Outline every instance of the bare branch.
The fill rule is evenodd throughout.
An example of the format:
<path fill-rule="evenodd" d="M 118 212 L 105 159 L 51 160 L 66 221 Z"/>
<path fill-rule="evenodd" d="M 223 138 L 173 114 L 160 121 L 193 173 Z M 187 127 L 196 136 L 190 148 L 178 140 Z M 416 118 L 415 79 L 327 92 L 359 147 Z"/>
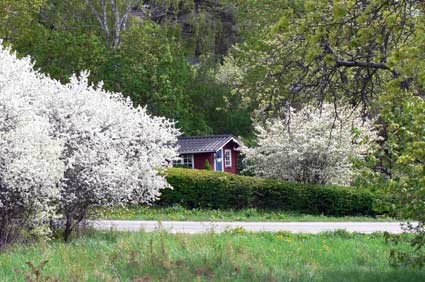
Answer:
<path fill-rule="evenodd" d="M 119 5 L 116 0 L 109 0 L 109 6 L 105 0 L 86 0 L 87 4 L 99 23 L 105 35 L 105 37 L 109 46 L 114 49 L 119 47 L 121 43 L 121 35 L 122 31 L 126 28 L 130 12 L 133 7 L 139 4 L 142 0 L 126 0 L 122 11 L 120 11 Z M 100 11 L 96 8 L 95 1 L 99 1 Z M 112 9 L 108 14 L 108 8 Z M 107 17 L 111 17 L 110 19 Z"/>

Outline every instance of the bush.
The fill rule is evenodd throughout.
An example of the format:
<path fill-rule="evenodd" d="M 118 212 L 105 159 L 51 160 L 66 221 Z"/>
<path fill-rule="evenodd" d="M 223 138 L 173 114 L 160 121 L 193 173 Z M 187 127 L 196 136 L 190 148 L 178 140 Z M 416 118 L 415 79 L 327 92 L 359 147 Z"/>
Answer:
<path fill-rule="evenodd" d="M 208 160 L 205 160 L 204 169 L 207 170 L 212 170 L 212 168 Z"/>
<path fill-rule="evenodd" d="M 169 205 L 180 204 L 187 208 L 237 209 L 246 208 L 254 208 L 293 211 L 311 214 L 319 214 L 339 216 L 350 215 L 375 215 L 374 208 L 375 197 L 371 192 L 342 186 L 305 184 L 276 181 L 253 177 L 240 176 L 226 173 L 210 171 L 172 168 L 167 171 L 167 180 L 175 188 L 163 190 L 159 205 Z"/>

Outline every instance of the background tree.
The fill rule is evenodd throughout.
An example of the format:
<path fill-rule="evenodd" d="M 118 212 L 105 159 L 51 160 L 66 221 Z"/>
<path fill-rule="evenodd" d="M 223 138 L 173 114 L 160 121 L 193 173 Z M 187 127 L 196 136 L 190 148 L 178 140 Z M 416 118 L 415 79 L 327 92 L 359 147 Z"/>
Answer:
<path fill-rule="evenodd" d="M 231 44 L 222 38 L 215 38 L 221 34 L 226 38 L 235 36 L 233 17 L 233 11 L 228 4 L 207 1 L 197 5 L 192 1 L 154 1 L 134 6 L 128 17 L 126 27 L 120 33 L 120 48 L 112 48 L 106 43 L 104 34 L 96 18 L 85 1 L 75 0 L 65 1 L 47 0 L 36 10 L 27 8 L 28 17 L 16 16 L 17 23 L 12 28 L 21 36 L 7 40 L 21 55 L 29 55 L 36 60 L 36 68 L 63 82 L 68 82 L 71 75 L 86 69 L 91 69 L 90 82 L 96 83 L 103 81 L 107 90 L 121 92 L 130 97 L 135 105 L 146 105 L 150 113 L 175 119 L 186 134 L 232 133 L 237 135 L 251 136 L 250 109 L 239 107 L 240 97 L 232 96 L 229 87 L 215 80 L 214 72 L 218 63 Z M 112 9 L 109 1 L 105 1 L 108 17 L 112 17 Z M 121 6 L 125 1 L 119 1 Z"/>
<path fill-rule="evenodd" d="M 85 1 L 97 20 L 106 39 L 107 45 L 114 49 L 119 47 L 121 43 L 121 35 L 122 31 L 126 28 L 130 15 L 131 10 L 140 4 L 141 0 L 85 0 Z"/>
<path fill-rule="evenodd" d="M 8 42 L 18 42 L 27 39 L 34 29 L 39 28 L 38 17 L 43 6 L 47 2 L 44 0 L 24 0 L 20 1 L 10 0 L 2 0 L 0 3 L 0 38 Z"/>

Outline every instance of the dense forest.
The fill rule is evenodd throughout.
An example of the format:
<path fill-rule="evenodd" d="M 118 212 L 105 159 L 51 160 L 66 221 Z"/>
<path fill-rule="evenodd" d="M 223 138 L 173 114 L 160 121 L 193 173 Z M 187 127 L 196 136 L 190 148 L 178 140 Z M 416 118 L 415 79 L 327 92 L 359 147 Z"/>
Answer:
<path fill-rule="evenodd" d="M 379 117 L 378 125 L 383 140 L 379 156 L 382 168 L 390 175 L 399 154 L 394 152 L 405 150 L 398 145 L 406 143 L 404 132 L 398 132 L 398 126 L 409 126 L 410 121 L 400 116 L 399 99 L 418 105 L 413 99 L 424 94 L 423 5 L 422 1 L 406 0 L 401 1 L 355 0 L 340 1 L 274 0 L 88 0 L 0 0 L 0 38 L 22 56 L 30 55 L 34 60 L 37 68 L 53 78 L 66 82 L 70 75 L 86 70 L 90 71 L 90 81 L 95 84 L 102 81 L 107 90 L 120 92 L 129 97 L 135 105 L 145 106 L 150 113 L 175 120 L 186 135 L 231 133 L 248 141 L 255 139 L 255 125 L 271 118 L 282 117 L 288 106 L 300 108 L 307 104 L 319 106 L 329 102 L 338 105 L 349 105 L 354 109 L 360 109 L 364 117 Z M 409 108 L 411 104 L 405 104 L 403 110 Z"/>
<path fill-rule="evenodd" d="M 423 55 L 422 10 L 421 1 L 334 1 L 272 0 L 111 0 L 25 0 L 21 1 L 1 0 L 0 5 L 0 37 L 22 56 L 30 55 L 36 63 L 36 67 L 53 78 L 65 81 L 74 73 L 90 70 L 90 80 L 94 83 L 102 81 L 106 89 L 121 92 L 130 97 L 134 104 L 146 106 L 149 112 L 176 120 L 187 135 L 229 133 L 251 139 L 253 135 L 253 120 L 259 121 L 278 115 L 289 104 L 296 107 L 312 102 L 319 105 L 326 101 L 340 101 L 362 108 L 364 115 L 374 115 L 381 111 L 382 99 L 394 99 L 380 94 L 394 92 L 394 86 L 416 94 L 424 92 L 418 79 L 422 74 L 422 68 L 406 69 L 409 60 L 415 65 Z"/>
<path fill-rule="evenodd" d="M 53 78 L 65 81 L 74 73 L 90 70 L 90 79 L 94 84 L 102 80 L 106 89 L 121 92 L 130 97 L 135 105 L 144 105 L 151 113 L 174 119 L 187 135 L 230 133 L 239 136 L 250 137 L 252 133 L 252 105 L 241 107 L 241 97 L 234 92 L 230 85 L 217 78 L 221 64 L 234 46 L 241 44 L 252 44 L 256 35 L 266 31 L 287 7 L 286 3 L 271 7 L 273 0 L 258 7 L 257 1 L 186 0 L 182 1 L 159 0 L 153 1 L 133 1 L 35 0 L 16 1 L 12 0 L 1 0 L 0 5 L 0 37 L 22 56 L 30 55 L 36 63 L 36 67 Z"/>

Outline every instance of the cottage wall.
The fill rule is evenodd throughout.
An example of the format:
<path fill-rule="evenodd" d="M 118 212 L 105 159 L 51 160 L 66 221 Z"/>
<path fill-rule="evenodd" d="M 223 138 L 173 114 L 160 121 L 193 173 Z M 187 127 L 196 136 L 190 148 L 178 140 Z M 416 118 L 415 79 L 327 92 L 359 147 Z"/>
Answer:
<path fill-rule="evenodd" d="M 233 142 L 229 142 L 226 146 L 223 147 L 223 167 L 224 165 L 224 153 L 226 149 L 228 149 L 232 150 L 232 167 L 224 167 L 224 171 L 227 172 L 235 174 L 238 174 L 238 170 L 237 166 L 238 162 L 238 153 L 235 149 L 238 145 L 232 141 Z"/>
<path fill-rule="evenodd" d="M 207 160 L 208 159 L 212 169 L 214 169 L 214 153 L 196 153 L 198 154 L 194 154 L 194 168 L 197 169 L 204 169 L 205 167 L 205 160 Z"/>

